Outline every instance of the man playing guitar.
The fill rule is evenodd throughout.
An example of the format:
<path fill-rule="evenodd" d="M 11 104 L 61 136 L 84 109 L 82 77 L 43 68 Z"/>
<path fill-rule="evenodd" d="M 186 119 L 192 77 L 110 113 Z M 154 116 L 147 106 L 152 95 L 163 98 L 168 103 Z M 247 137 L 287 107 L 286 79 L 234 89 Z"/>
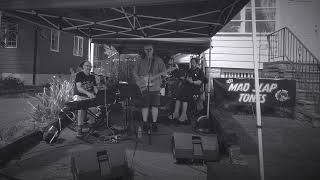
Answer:
<path fill-rule="evenodd" d="M 185 77 L 181 78 L 183 81 L 181 88 L 180 86 L 181 89 L 177 95 L 177 99 L 175 103 L 175 108 L 172 116 L 169 116 L 169 118 L 172 118 L 176 120 L 179 124 L 183 124 L 186 125 L 190 123 L 190 121 L 188 121 L 187 113 L 188 103 L 189 103 L 194 100 L 193 99 L 193 95 L 201 93 L 200 92 L 201 85 L 207 81 L 202 70 L 198 67 L 199 65 L 199 60 L 200 59 L 192 57 L 194 58 L 191 58 L 190 63 L 191 68 L 187 71 Z M 181 102 L 182 104 L 182 109 L 181 114 L 179 114 L 180 110 Z"/>
<path fill-rule="evenodd" d="M 88 98 L 95 98 L 95 93 L 96 95 L 98 91 L 95 76 L 90 74 L 91 67 L 91 63 L 89 61 L 85 61 L 79 64 L 79 66 L 82 70 L 76 74 L 75 81 L 74 96 L 74 101 L 81 100 Z M 82 110 L 78 110 L 78 125 L 77 136 L 82 138 L 83 134 L 83 124 L 85 119 L 87 115 L 87 113 L 86 109 L 80 109 Z"/>
<path fill-rule="evenodd" d="M 141 109 L 143 121 L 143 130 L 147 132 L 149 127 L 147 123 L 150 105 L 151 106 L 152 118 L 153 122 L 151 127 L 153 131 L 157 131 L 157 124 L 156 124 L 158 116 L 158 107 L 160 104 L 160 89 L 161 79 L 160 74 L 166 72 L 166 68 L 164 63 L 162 59 L 154 55 L 154 50 L 153 45 L 149 44 L 144 46 L 144 51 L 145 55 L 142 59 L 138 60 L 133 71 L 133 76 L 142 93 L 142 104 L 141 102 L 142 109 Z"/>

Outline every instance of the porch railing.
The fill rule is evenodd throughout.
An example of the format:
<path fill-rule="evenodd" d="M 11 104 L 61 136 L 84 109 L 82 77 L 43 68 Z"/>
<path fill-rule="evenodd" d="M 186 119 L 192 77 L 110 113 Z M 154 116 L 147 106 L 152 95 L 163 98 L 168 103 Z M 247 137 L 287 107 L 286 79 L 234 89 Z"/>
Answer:
<path fill-rule="evenodd" d="M 293 78 L 297 80 L 297 91 L 304 92 L 306 95 L 306 100 L 310 100 L 317 104 L 316 107 L 318 107 L 317 110 L 319 113 L 320 97 L 320 62 L 316 57 L 289 28 L 285 27 L 268 35 L 267 37 L 269 46 L 268 55 L 268 61 L 271 62 L 280 61 L 284 61 L 288 63 L 290 68 L 287 70 L 293 74 Z"/>

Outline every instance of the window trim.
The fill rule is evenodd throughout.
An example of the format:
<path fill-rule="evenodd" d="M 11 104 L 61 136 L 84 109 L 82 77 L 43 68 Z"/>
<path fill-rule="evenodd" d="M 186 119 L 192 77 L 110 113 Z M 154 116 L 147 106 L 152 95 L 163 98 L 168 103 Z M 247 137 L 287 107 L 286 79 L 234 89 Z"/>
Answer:
<path fill-rule="evenodd" d="M 230 22 L 240 22 L 239 32 L 220 32 L 222 29 L 218 32 L 217 31 L 217 35 L 250 35 L 253 33 L 251 32 L 246 32 L 245 30 L 246 26 L 246 22 L 252 22 L 252 20 L 247 20 L 246 17 L 246 10 L 250 9 L 251 11 L 251 4 L 250 6 L 246 5 L 239 13 L 240 13 L 240 21 L 239 19 L 235 20 L 232 19 Z M 277 9 L 278 11 L 277 4 L 278 0 L 276 0 L 275 6 L 267 6 L 263 7 L 259 6 L 260 7 L 255 7 L 256 10 L 263 9 L 275 9 L 275 19 L 265 20 L 256 20 L 256 22 L 274 22 L 275 24 L 275 29 L 277 26 L 277 16 L 278 14 Z M 257 32 L 257 34 L 266 35 L 272 33 L 270 32 Z"/>
<path fill-rule="evenodd" d="M 83 50 L 84 38 L 80 36 L 74 36 L 74 42 L 73 51 L 73 55 L 76 56 L 83 57 Z M 80 50 L 80 39 L 82 40 L 81 49 L 81 53 Z"/>
<path fill-rule="evenodd" d="M 16 26 L 16 35 L 15 33 L 16 37 L 15 42 L 15 46 L 7 46 L 8 38 L 6 37 L 4 38 L 4 42 L 6 46 L 3 47 L 9 49 L 13 48 L 17 48 L 18 46 L 18 29 L 19 27 L 17 23 L 6 23 L 9 24 Z M 5 33 L 9 30 L 6 28 L 4 28 Z"/>
<path fill-rule="evenodd" d="M 57 52 L 59 52 L 60 40 L 60 31 L 54 30 L 51 29 L 50 40 L 50 51 Z M 54 49 L 52 46 L 52 38 L 53 32 L 57 32 L 58 37 L 57 40 L 57 49 Z"/>

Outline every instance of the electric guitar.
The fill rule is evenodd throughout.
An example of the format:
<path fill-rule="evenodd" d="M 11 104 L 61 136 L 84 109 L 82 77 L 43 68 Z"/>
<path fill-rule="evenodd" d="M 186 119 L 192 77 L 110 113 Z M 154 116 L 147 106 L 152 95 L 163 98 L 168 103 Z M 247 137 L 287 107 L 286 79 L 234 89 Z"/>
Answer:
<path fill-rule="evenodd" d="M 136 83 L 140 89 L 141 92 L 144 92 L 149 87 L 151 87 L 155 84 L 152 81 L 161 76 L 165 75 L 170 72 L 171 72 L 178 68 L 177 67 L 174 67 L 170 68 L 163 72 L 159 73 L 155 75 L 152 75 L 142 76 L 140 80 L 139 79 Z"/>

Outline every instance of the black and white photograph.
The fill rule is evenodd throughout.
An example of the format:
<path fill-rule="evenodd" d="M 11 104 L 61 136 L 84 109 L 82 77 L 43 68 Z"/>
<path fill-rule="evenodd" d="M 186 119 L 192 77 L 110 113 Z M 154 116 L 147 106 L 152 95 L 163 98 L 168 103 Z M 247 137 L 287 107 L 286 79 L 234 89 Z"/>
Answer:
<path fill-rule="evenodd" d="M 245 180 L 320 180 L 320 158 L 320 0 L 74 0 L 0 0 L 0 179 L 7 180 Z"/>

